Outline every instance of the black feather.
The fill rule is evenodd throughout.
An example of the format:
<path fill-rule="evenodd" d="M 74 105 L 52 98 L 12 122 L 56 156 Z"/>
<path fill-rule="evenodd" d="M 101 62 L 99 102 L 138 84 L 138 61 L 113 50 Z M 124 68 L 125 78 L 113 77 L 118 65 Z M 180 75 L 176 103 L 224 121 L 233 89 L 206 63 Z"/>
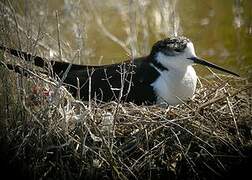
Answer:
<path fill-rule="evenodd" d="M 137 104 L 152 104 L 156 102 L 156 95 L 151 85 L 159 76 L 159 72 L 150 64 L 153 64 L 157 68 L 162 71 L 163 70 L 168 70 L 160 64 L 155 61 L 153 55 L 148 56 L 134 59 L 133 61 L 127 61 L 119 64 L 115 64 L 102 66 L 88 66 L 82 65 L 72 64 L 70 69 L 64 81 L 64 83 L 69 89 L 74 96 L 77 94 L 77 77 L 79 80 L 81 89 L 80 90 L 80 95 L 83 100 L 89 100 L 89 80 L 91 80 L 91 98 L 96 98 L 101 101 L 119 100 L 118 99 L 120 95 L 120 90 L 123 85 L 123 89 L 121 99 L 123 101 L 133 102 Z M 29 53 L 13 49 L 0 46 L 0 50 L 1 49 L 23 60 L 28 61 L 33 61 L 35 65 L 43 68 L 48 66 L 48 62 L 51 63 L 52 68 L 54 73 L 61 77 L 69 66 L 69 63 L 65 62 L 51 61 L 47 61 L 42 58 L 38 56 L 33 56 Z"/>

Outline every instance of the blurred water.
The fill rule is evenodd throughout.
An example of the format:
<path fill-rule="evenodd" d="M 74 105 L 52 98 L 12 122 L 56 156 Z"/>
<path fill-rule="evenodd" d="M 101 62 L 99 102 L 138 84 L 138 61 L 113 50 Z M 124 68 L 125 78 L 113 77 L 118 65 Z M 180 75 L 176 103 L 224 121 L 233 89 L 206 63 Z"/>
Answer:
<path fill-rule="evenodd" d="M 60 37 L 62 45 L 63 53 L 70 54 L 72 58 L 78 51 L 78 58 L 72 59 L 75 63 L 90 64 L 107 64 L 121 61 L 127 59 L 131 56 L 138 56 L 148 54 L 153 43 L 162 38 L 172 35 L 184 35 L 191 39 L 194 43 L 197 55 L 202 57 L 246 76 L 251 76 L 252 72 L 252 0 L 210 0 L 206 1 L 198 0 L 110 0 L 103 1 L 97 0 L 56 0 L 52 1 L 26 0 L 10 0 L 14 10 L 32 24 L 41 24 L 42 30 L 48 34 L 43 36 L 42 42 L 57 52 L 57 22 L 55 16 L 56 10 L 59 15 L 60 33 Z M 207 73 L 202 68 L 198 68 L 199 73 Z"/>

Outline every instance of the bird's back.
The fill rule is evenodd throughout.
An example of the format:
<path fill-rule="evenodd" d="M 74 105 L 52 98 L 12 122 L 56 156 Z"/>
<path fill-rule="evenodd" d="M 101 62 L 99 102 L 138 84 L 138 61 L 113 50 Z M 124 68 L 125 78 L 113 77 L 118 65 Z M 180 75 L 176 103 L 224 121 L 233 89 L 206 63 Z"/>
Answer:
<path fill-rule="evenodd" d="M 153 67 L 149 65 L 148 57 L 138 58 L 133 61 L 128 61 L 118 64 L 111 65 L 107 66 L 84 66 L 76 68 L 74 66 L 68 73 L 64 83 L 71 84 L 70 89 L 75 96 L 77 92 L 77 88 L 72 86 L 77 85 L 77 76 L 80 83 L 80 92 L 82 100 L 88 100 L 90 96 L 99 100 L 102 101 L 118 100 L 119 98 L 124 101 L 133 102 L 137 104 L 152 104 L 156 101 L 156 96 L 151 85 L 152 82 L 156 80 L 159 74 Z M 54 66 L 55 71 L 57 71 L 56 67 L 61 70 L 64 68 L 56 66 Z"/>

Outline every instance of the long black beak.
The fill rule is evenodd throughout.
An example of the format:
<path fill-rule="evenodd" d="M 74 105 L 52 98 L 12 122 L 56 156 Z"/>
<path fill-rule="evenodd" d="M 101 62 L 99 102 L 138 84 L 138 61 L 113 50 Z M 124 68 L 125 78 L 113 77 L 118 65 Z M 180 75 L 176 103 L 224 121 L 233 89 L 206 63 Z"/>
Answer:
<path fill-rule="evenodd" d="M 201 59 L 197 57 L 190 57 L 192 58 L 187 58 L 194 61 L 194 63 L 200 64 L 206 66 L 217 69 L 218 70 L 234 75 L 240 77 L 239 75 L 235 73 L 225 69 L 221 67 L 207 61 L 203 59 Z"/>

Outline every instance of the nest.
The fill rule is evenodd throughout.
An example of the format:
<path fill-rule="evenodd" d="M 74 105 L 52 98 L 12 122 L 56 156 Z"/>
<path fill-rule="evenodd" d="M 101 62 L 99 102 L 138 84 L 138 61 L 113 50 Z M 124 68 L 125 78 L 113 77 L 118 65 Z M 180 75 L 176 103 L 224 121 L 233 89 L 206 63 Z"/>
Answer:
<path fill-rule="evenodd" d="M 124 103 L 114 102 L 102 103 L 94 100 L 90 102 L 83 102 L 72 97 L 60 82 L 33 74 L 27 78 L 2 69 L 1 72 L 2 76 L 0 90 L 1 108 L 1 131 L 2 155 L 11 166 L 25 177 L 35 179 L 151 179 L 155 178 L 160 179 L 167 176 L 171 179 L 210 179 L 229 176 L 240 164 L 249 160 L 252 149 L 251 119 L 252 113 L 251 86 L 246 79 L 240 79 L 215 75 L 209 78 L 202 78 L 194 98 L 190 101 L 178 106 L 155 105 L 151 106 L 137 106 L 132 103 Z"/>

